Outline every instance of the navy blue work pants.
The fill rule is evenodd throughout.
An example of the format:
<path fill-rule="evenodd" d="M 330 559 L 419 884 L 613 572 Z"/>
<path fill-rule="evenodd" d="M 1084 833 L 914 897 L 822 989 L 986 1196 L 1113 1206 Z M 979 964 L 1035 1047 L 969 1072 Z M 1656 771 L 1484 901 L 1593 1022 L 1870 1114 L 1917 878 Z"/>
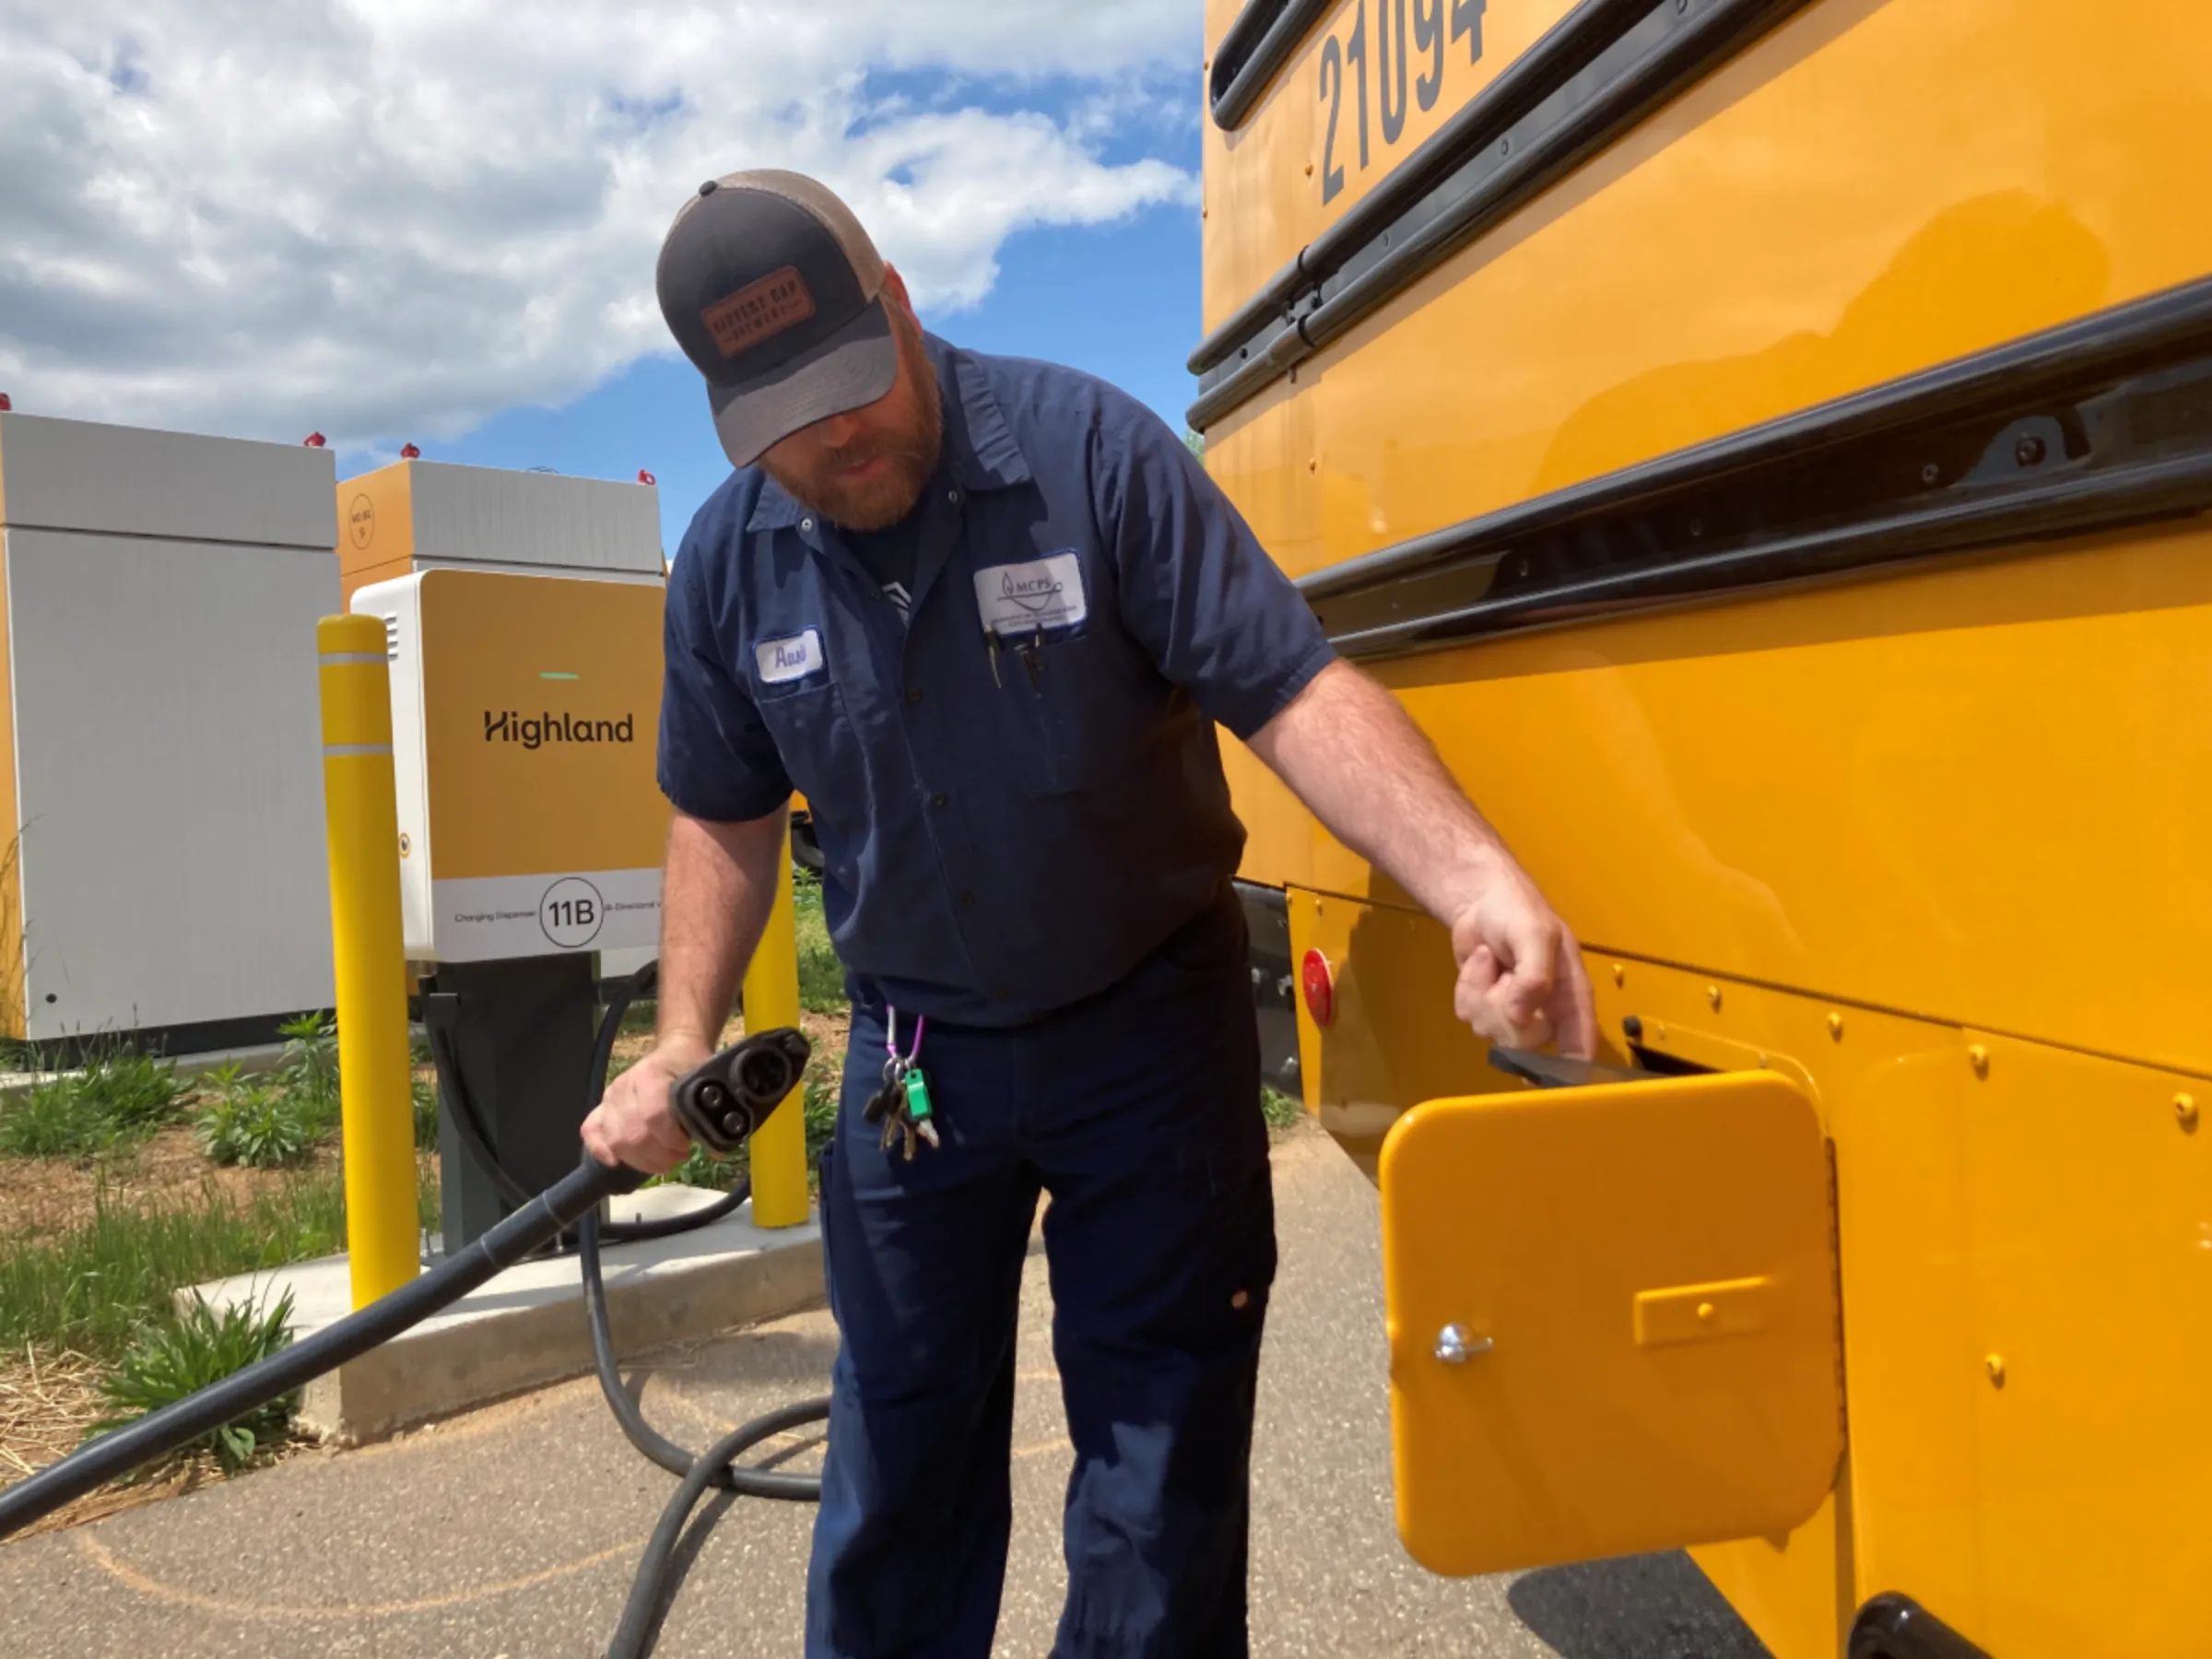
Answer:
<path fill-rule="evenodd" d="M 1069 1589 L 1052 1659 L 1237 1659 L 1245 1653 L 1249 1454 L 1258 1351 L 1276 1259 L 1272 1195 L 1243 923 L 1232 898 L 1185 927 L 1112 991 L 1035 1024 L 1007 1030 L 930 1026 L 921 1054 L 945 1142 L 905 1163 L 861 1112 L 882 1078 L 885 1015 L 860 989 L 834 1146 L 823 1156 L 822 1210 L 830 1297 L 841 1335 L 807 1594 L 807 1659 L 988 1659 L 997 1619 L 1010 1524 L 1009 1464 L 1018 1289 L 1040 1191 L 1051 1197 L 1042 1225 L 1054 1305 L 1053 1347 L 1075 1463 L 1064 1516 Z"/>

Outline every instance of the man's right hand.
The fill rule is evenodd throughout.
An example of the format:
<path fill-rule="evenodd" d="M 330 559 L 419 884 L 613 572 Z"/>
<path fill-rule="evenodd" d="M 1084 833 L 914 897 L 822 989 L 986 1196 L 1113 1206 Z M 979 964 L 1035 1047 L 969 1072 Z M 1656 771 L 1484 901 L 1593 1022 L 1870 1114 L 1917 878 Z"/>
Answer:
<path fill-rule="evenodd" d="M 606 1167 L 624 1165 L 652 1176 L 665 1173 L 685 1159 L 691 1144 L 675 1112 L 672 1096 L 673 1085 L 712 1057 L 711 1049 L 696 1038 L 679 1035 L 665 1040 L 609 1084 L 601 1101 L 582 1124 L 582 1139 L 592 1156 Z"/>

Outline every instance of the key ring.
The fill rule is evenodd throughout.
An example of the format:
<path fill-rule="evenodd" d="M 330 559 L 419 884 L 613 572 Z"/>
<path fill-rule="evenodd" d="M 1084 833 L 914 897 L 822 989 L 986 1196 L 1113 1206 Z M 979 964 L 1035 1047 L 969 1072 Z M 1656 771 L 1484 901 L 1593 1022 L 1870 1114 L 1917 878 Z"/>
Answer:
<path fill-rule="evenodd" d="M 912 1047 L 904 1055 L 900 1054 L 896 1040 L 898 1015 L 895 1006 L 887 1005 L 887 1054 L 886 1076 L 888 1080 L 895 1069 L 901 1071 L 913 1066 L 917 1060 L 926 1029 L 926 1016 L 916 1016 Z"/>

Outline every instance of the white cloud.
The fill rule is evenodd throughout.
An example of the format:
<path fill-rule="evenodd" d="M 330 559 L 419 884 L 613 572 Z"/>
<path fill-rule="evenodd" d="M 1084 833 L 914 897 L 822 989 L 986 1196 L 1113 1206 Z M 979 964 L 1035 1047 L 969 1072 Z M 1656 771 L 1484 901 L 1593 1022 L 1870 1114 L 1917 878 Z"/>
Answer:
<path fill-rule="evenodd" d="M 609 0 L 571 6 L 495 0 L 16 0 L 0 24 L 0 388 L 41 412 L 289 439 L 315 426 L 348 445 L 458 433 L 500 407 L 566 400 L 667 342 L 652 291 L 653 259 L 668 218 L 700 180 L 742 166 L 778 165 L 815 173 L 845 194 L 928 312 L 975 303 L 989 290 L 1004 239 L 1027 225 L 1100 223 L 1152 203 L 1193 201 L 1194 182 L 1166 161 L 1102 159 L 1107 142 L 1136 154 L 1162 121 L 1196 120 L 1198 9 L 1192 0 Z M 931 96 L 871 94 L 870 72 L 904 71 Z"/>

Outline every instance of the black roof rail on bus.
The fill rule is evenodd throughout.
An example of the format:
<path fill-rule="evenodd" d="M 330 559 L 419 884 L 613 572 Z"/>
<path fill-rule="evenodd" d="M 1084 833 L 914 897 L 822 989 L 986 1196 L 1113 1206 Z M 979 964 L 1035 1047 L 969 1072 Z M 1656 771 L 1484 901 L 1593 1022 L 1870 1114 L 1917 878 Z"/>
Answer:
<path fill-rule="evenodd" d="M 1202 341 L 1187 361 L 1201 389 L 1186 418 L 1200 431 L 1363 318 L 1785 18 L 1808 0 L 1583 0 Z M 1262 3 L 1254 0 L 1226 36 L 1213 73 L 1219 87 L 1231 37 Z"/>
<path fill-rule="evenodd" d="M 1312 27 L 1335 8 L 1338 0 L 1248 0 L 1217 47 L 1209 75 L 1208 88 L 1212 119 L 1223 131 L 1233 131 L 1251 112 Z"/>
<path fill-rule="evenodd" d="M 1841 577 L 1895 563 L 2082 535 L 2212 510 L 2212 277 L 2206 277 L 1959 359 L 1525 501 L 1303 575 L 1297 583 L 1341 653 L 1355 659 L 1394 656 L 1526 629 L 1578 622 L 1663 603 L 1679 604 L 1771 583 Z"/>

